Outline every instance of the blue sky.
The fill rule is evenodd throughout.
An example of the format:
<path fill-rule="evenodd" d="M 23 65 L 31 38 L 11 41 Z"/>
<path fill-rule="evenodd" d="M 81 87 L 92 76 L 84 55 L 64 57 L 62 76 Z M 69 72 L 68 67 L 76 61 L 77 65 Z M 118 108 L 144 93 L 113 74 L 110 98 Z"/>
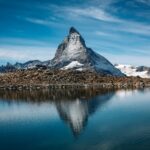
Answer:
<path fill-rule="evenodd" d="M 47 60 L 51 59 L 54 55 L 58 45 L 68 33 L 69 27 L 74 26 L 82 35 L 86 42 L 87 46 L 91 48 L 107 58 L 113 63 L 120 63 L 138 65 L 145 65 L 150 66 L 150 0 L 0 0 L 0 64 L 5 64 L 8 62 L 15 63 L 16 61 L 23 62 L 33 59 Z"/>

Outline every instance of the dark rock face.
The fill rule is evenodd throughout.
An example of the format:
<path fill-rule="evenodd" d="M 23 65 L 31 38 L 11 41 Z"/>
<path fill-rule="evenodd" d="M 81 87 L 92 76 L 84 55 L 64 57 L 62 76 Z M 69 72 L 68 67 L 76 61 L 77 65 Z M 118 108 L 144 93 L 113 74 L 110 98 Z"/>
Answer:
<path fill-rule="evenodd" d="M 143 72 L 144 71 L 148 71 L 148 74 L 150 74 L 150 67 L 140 66 L 136 68 L 136 71 Z"/>
<path fill-rule="evenodd" d="M 81 34 L 73 27 L 71 27 L 69 31 L 69 34 L 76 33 Z"/>
<path fill-rule="evenodd" d="M 9 63 L 8 62 L 6 66 L 1 66 L 0 68 L 0 72 L 5 73 L 3 72 L 8 72 L 15 71 L 16 70 L 14 66 Z"/>

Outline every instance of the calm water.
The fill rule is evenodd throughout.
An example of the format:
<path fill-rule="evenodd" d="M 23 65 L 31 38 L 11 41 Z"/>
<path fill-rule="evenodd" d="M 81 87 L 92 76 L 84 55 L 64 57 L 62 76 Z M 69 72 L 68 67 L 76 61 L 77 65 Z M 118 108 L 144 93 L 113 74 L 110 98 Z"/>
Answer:
<path fill-rule="evenodd" d="M 62 91 L 58 90 L 54 91 L 34 91 L 18 92 L 0 91 L 0 150 L 59 150 L 63 149 L 68 150 L 121 150 L 126 149 L 124 150 L 150 149 L 150 89 L 140 90 L 123 90 L 117 91 L 87 90 L 77 90 L 73 89 L 68 91 Z"/>

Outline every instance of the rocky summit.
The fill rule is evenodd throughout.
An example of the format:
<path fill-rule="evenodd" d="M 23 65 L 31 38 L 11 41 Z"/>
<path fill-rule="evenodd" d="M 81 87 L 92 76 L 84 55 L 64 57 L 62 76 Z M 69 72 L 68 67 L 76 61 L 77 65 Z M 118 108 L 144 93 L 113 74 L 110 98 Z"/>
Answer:
<path fill-rule="evenodd" d="M 104 75 L 119 76 L 125 76 L 120 70 L 116 68 L 105 58 L 91 49 L 87 47 L 83 38 L 79 32 L 73 27 L 71 27 L 69 31 L 69 33 L 67 37 L 65 37 L 61 44 L 57 47 L 56 53 L 53 59 L 43 62 L 36 60 L 29 61 L 25 63 L 21 64 L 22 63 L 17 63 L 14 65 L 9 64 L 9 65 L 4 66 L 0 67 L 0 72 L 4 72 L 17 70 L 24 69 L 31 69 L 35 68 L 44 67 L 51 69 L 64 70 L 68 70 L 87 71 L 96 72 Z"/>
<path fill-rule="evenodd" d="M 81 35 L 75 28 L 71 27 L 69 33 L 69 34 L 58 47 L 55 56 L 51 61 L 50 65 L 49 66 L 54 68 L 61 69 L 73 69 L 77 70 L 82 71 L 82 70 L 95 71 L 99 73 L 112 75 L 113 76 L 124 76 L 124 74 L 119 70 L 112 65 L 107 59 L 95 52 L 90 48 L 87 47 L 83 38 Z"/>

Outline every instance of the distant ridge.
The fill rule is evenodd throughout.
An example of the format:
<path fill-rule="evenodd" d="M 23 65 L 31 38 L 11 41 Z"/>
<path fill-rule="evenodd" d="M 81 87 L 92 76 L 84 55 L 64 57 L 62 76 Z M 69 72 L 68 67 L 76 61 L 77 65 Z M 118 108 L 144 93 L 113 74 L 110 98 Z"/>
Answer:
<path fill-rule="evenodd" d="M 129 65 L 117 64 L 114 66 L 126 75 L 129 76 L 136 76 L 134 77 L 138 76 L 142 78 L 150 78 L 150 67 L 142 66 L 135 66 Z"/>

